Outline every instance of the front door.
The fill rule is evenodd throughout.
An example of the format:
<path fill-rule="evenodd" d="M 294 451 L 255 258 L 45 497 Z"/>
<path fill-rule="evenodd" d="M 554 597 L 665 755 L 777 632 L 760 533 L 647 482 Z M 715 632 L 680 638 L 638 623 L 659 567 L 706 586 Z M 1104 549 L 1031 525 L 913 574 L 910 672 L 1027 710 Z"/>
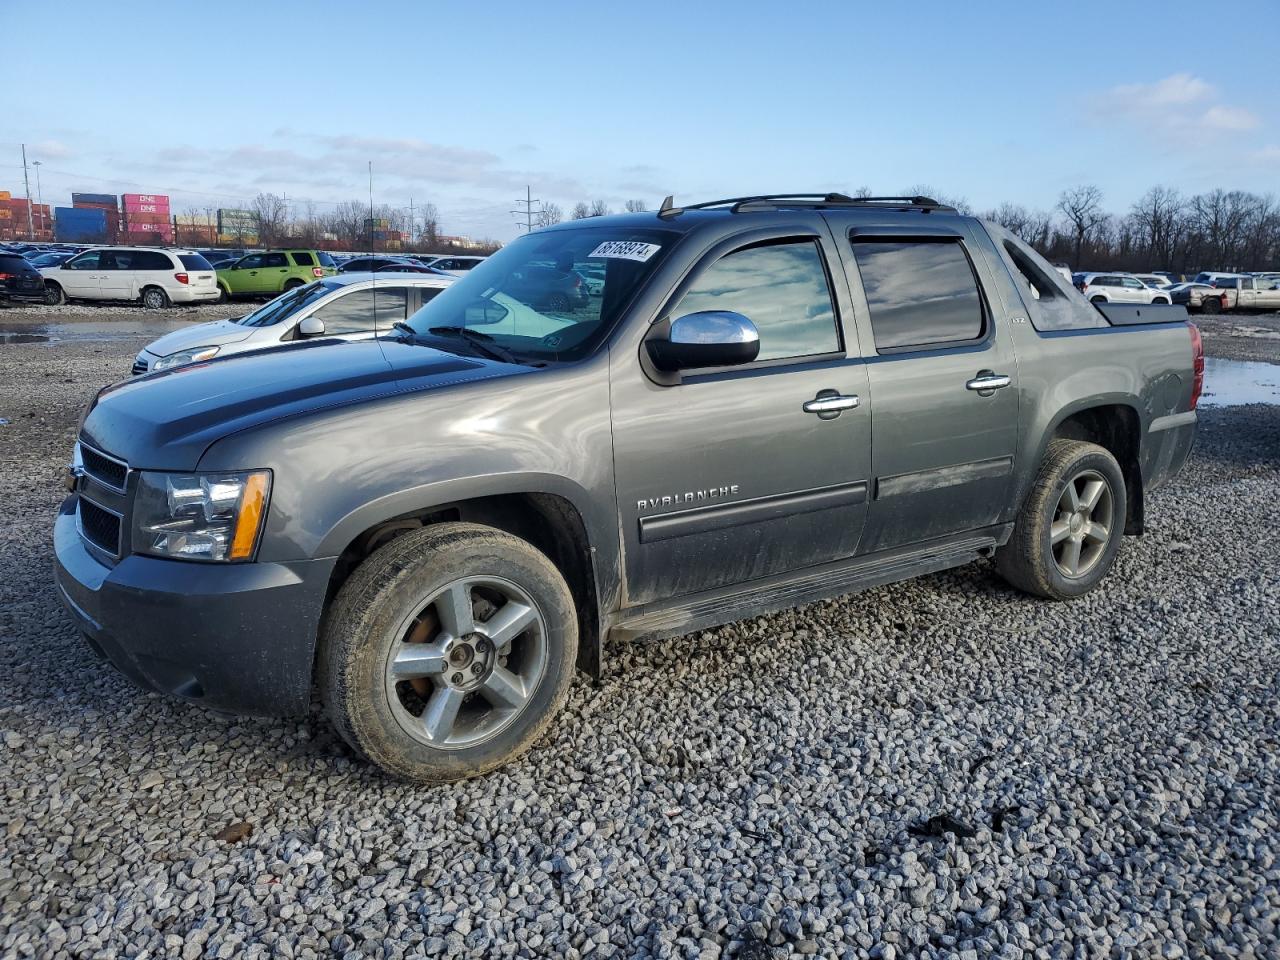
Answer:
<path fill-rule="evenodd" d="M 229 273 L 229 280 L 231 292 L 235 295 L 253 295 L 265 292 L 265 280 L 263 268 L 263 254 L 252 254 L 242 258 Z"/>
<path fill-rule="evenodd" d="M 97 299 L 101 294 L 101 250 L 90 250 L 71 259 L 58 271 L 56 280 L 67 296 L 89 299 Z"/>
<path fill-rule="evenodd" d="M 615 351 L 611 388 L 616 483 L 625 561 L 624 605 L 630 606 L 758 579 L 855 554 L 865 517 L 871 434 L 866 409 L 854 405 L 867 395 L 867 374 L 855 347 L 847 350 L 840 319 L 848 314 L 847 288 L 830 283 L 829 250 L 817 236 L 789 236 L 738 248 L 731 241 L 704 259 L 676 292 L 676 305 L 661 315 L 674 319 L 700 310 L 729 310 L 746 316 L 760 331 L 759 360 L 739 367 L 684 372 L 675 382 L 663 384 L 646 372 L 631 343 Z M 810 402 L 832 396 L 845 397 L 843 410 L 820 412 Z"/>
<path fill-rule="evenodd" d="M 867 360 L 873 429 L 872 459 L 873 489 L 860 553 L 904 547 L 996 524 L 1008 513 L 1018 421 L 1017 370 L 1007 330 L 997 321 L 998 299 L 987 294 L 978 277 L 987 264 L 969 248 L 974 239 L 963 224 L 913 235 L 905 228 L 870 229 L 828 214 L 842 240 Z"/>

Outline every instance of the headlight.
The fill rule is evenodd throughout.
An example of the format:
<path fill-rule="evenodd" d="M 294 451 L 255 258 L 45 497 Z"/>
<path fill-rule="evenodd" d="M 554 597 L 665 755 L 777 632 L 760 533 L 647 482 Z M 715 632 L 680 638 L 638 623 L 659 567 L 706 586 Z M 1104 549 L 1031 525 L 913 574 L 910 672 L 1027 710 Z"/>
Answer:
<path fill-rule="evenodd" d="M 166 356 L 158 360 L 153 366 L 152 370 L 161 370 L 206 360 L 211 358 L 219 352 L 220 346 L 205 346 L 177 352 Z"/>
<path fill-rule="evenodd" d="M 183 474 L 141 471 L 134 504 L 132 542 L 134 552 L 164 557 L 212 561 L 245 561 L 253 556 L 266 512 L 271 476 L 269 470 L 241 473 L 203 473 Z"/>

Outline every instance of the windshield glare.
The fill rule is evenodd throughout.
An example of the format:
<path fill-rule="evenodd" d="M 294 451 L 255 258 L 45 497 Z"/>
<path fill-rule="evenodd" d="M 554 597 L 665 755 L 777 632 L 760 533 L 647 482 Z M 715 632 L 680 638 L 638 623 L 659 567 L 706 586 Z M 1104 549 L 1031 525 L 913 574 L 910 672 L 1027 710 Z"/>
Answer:
<path fill-rule="evenodd" d="M 268 302 L 253 312 L 237 321 L 240 325 L 255 327 L 272 326 L 288 318 L 302 308 L 318 300 L 342 285 L 329 281 L 317 281 L 289 291 Z"/>
<path fill-rule="evenodd" d="M 407 320 L 418 334 L 428 334 L 432 328 L 465 327 L 488 336 L 519 358 L 542 361 L 572 361 L 587 356 L 608 334 L 637 289 L 669 251 L 679 235 L 672 231 L 601 226 L 553 230 L 520 238 L 482 262 Z"/>

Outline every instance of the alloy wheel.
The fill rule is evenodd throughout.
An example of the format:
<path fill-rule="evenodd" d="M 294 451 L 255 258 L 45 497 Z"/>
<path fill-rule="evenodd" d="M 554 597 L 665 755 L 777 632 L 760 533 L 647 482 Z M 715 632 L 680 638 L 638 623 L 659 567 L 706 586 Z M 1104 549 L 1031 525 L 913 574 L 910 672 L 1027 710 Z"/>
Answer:
<path fill-rule="evenodd" d="M 452 581 L 429 598 L 419 610 L 404 621 L 386 658 L 385 691 L 392 711 L 401 727 L 416 739 L 437 749 L 458 750 L 485 742 L 509 726 L 525 708 L 546 671 L 548 658 L 547 629 L 542 615 L 531 597 L 514 582 L 497 577 L 470 577 Z"/>
<path fill-rule="evenodd" d="M 1114 512 L 1111 488 L 1102 475 L 1094 470 L 1084 470 L 1068 481 L 1058 501 L 1050 530 L 1050 542 L 1054 561 L 1060 573 L 1065 577 L 1078 578 L 1086 575 L 1102 560 L 1111 537 Z"/>

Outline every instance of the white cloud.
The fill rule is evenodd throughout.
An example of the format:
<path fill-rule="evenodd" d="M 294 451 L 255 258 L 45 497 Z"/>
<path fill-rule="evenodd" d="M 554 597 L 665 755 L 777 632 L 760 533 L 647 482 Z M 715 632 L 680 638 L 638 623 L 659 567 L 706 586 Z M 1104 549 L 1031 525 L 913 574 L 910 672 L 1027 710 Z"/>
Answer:
<path fill-rule="evenodd" d="M 1216 105 L 1207 109 L 1201 117 L 1199 122 L 1213 129 L 1228 131 L 1241 131 L 1254 129 L 1260 125 L 1260 121 L 1253 113 L 1243 108 L 1220 105 Z"/>
<path fill-rule="evenodd" d="M 1209 99 L 1215 92 L 1214 87 L 1202 79 L 1187 73 L 1178 73 L 1152 83 L 1123 84 L 1113 87 L 1104 94 L 1104 98 L 1113 104 L 1135 112 L 1194 104 Z"/>

